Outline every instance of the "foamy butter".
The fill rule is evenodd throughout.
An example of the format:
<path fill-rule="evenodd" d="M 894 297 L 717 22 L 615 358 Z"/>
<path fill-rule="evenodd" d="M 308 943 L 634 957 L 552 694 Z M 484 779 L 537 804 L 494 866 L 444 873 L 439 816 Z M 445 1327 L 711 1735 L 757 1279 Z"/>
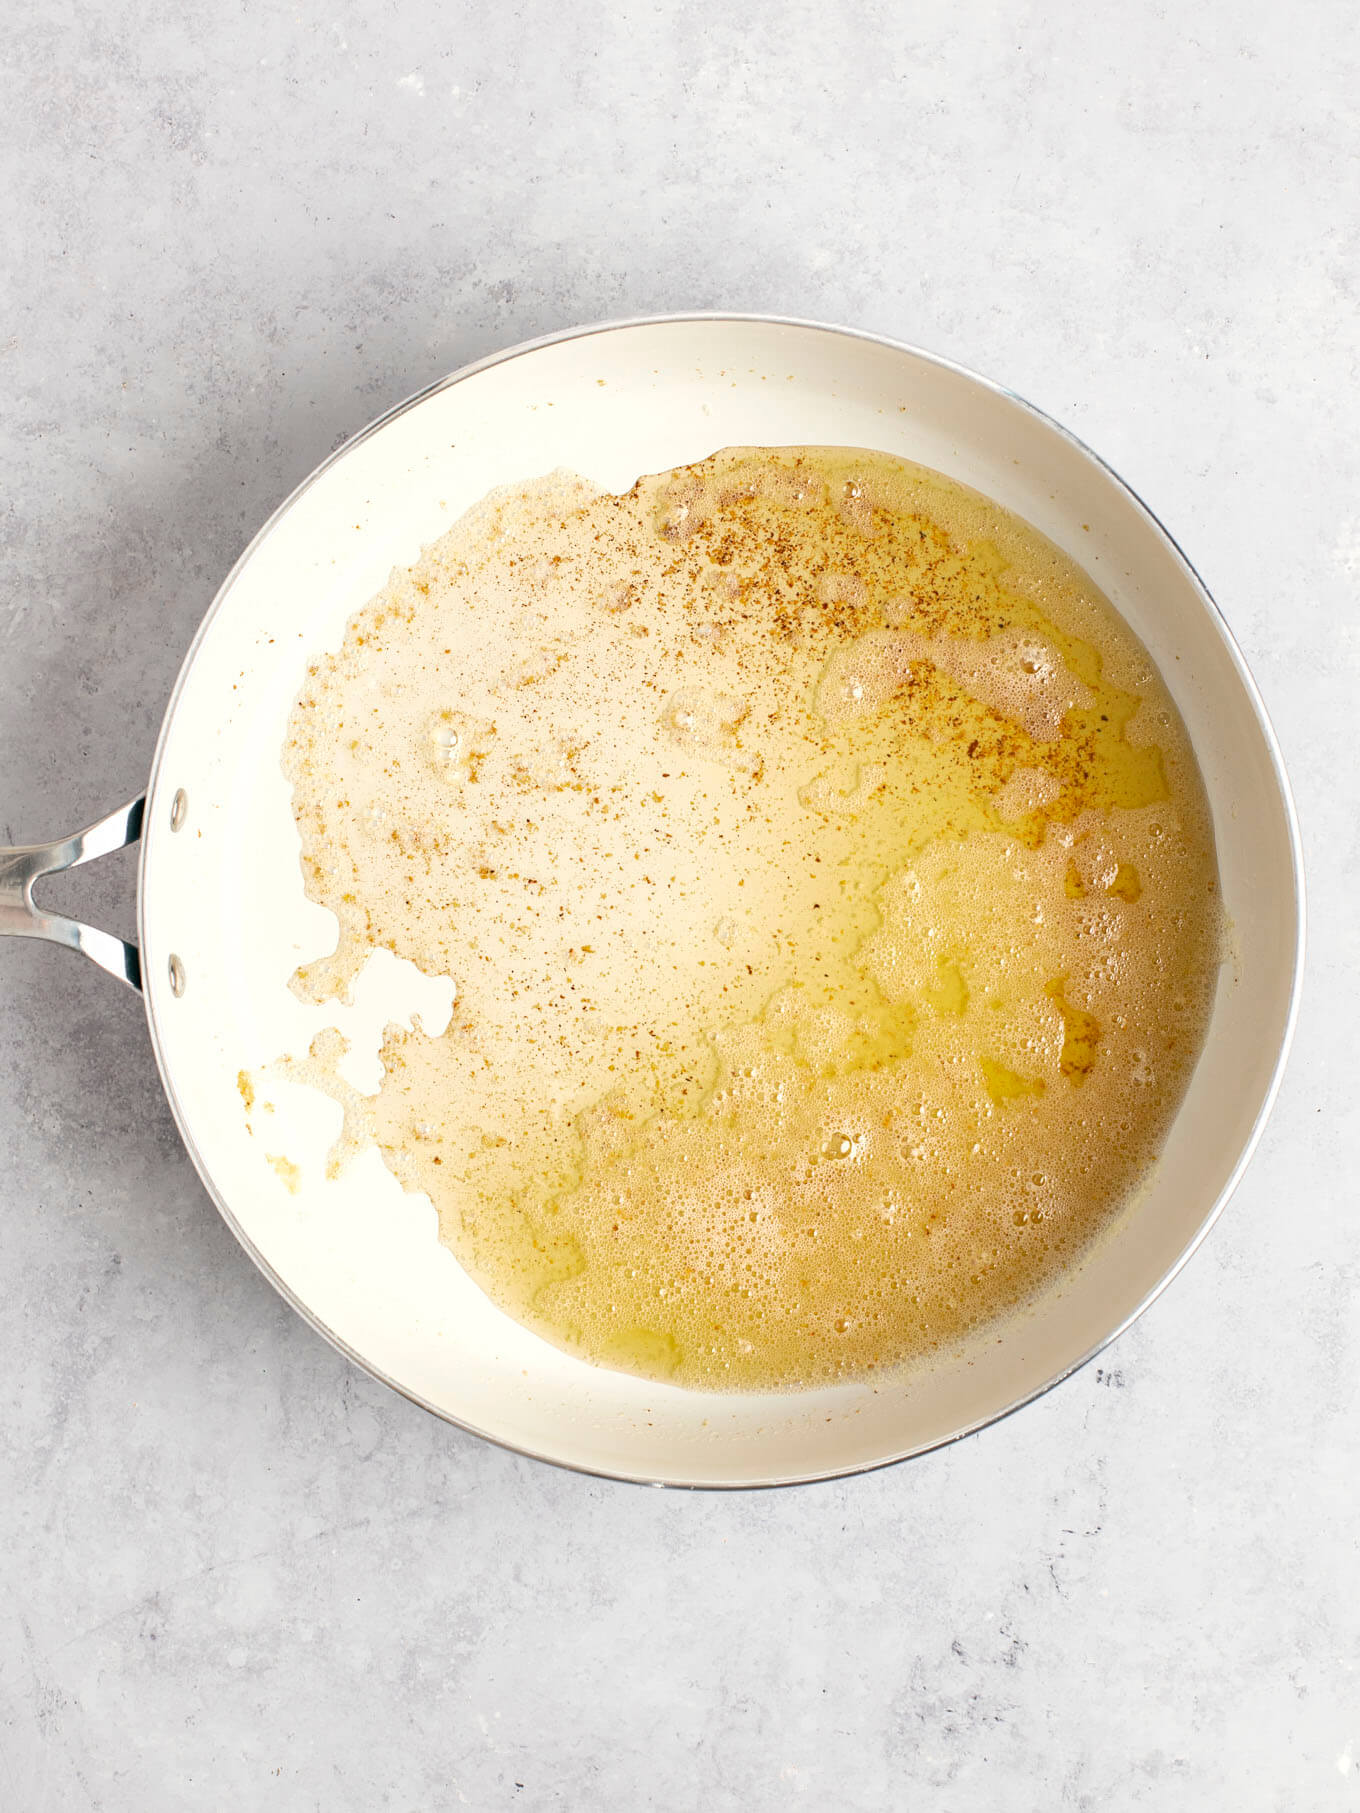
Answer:
<path fill-rule="evenodd" d="M 294 986 L 308 1000 L 342 997 L 373 948 L 387 948 L 457 986 L 446 1032 L 389 1030 L 377 1094 L 346 1094 L 346 1147 L 371 1139 L 407 1189 L 429 1192 L 443 1239 L 491 1298 L 552 1341 L 596 1362 L 703 1388 L 792 1388 L 889 1366 L 953 1340 L 1031 1297 L 1103 1228 L 1154 1159 L 1201 1046 L 1219 960 L 1221 919 L 1209 814 L 1184 728 L 1146 653 L 1085 575 L 1019 519 L 937 475 L 872 452 L 733 450 L 611 496 L 560 475 L 489 497 L 349 622 L 340 650 L 316 663 L 292 714 L 286 752 L 307 893 L 340 921 L 338 949 L 299 970 Z"/>

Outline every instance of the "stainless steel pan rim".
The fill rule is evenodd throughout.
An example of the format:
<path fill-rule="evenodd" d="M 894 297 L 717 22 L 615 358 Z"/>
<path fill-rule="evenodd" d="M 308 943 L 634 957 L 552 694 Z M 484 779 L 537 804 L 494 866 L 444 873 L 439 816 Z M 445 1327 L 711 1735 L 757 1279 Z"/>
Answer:
<path fill-rule="evenodd" d="M 1277 740 L 1257 688 L 1225 619 L 1185 553 L 1145 502 L 1103 459 L 1061 424 L 1012 391 L 954 362 L 889 336 L 781 315 L 719 311 L 695 311 L 608 321 L 539 337 L 472 363 L 426 387 L 390 409 L 331 454 L 273 512 L 232 567 L 193 638 L 166 707 L 145 799 L 150 819 L 173 808 L 164 793 L 163 761 L 170 728 L 197 652 L 243 569 L 280 521 L 331 466 L 390 423 L 436 394 L 481 372 L 551 346 L 632 329 L 707 322 L 789 328 L 874 344 L 950 373 L 1014 405 L 1062 439 L 1115 482 L 1172 553 L 1205 606 L 1249 702 L 1270 761 L 1287 822 L 1297 929 L 1284 1031 L 1261 1105 L 1235 1164 L 1189 1243 L 1133 1309 L 1077 1359 L 997 1410 L 947 1434 L 859 1464 L 758 1479 L 669 1479 L 586 1465 L 524 1446 L 456 1415 L 393 1378 L 343 1339 L 289 1286 L 251 1240 L 218 1187 L 195 1142 L 164 1049 L 150 990 L 146 995 L 148 1027 L 162 1082 L 184 1144 L 210 1197 L 243 1248 L 283 1298 L 338 1351 L 373 1378 L 447 1422 L 511 1452 L 590 1476 L 679 1489 L 744 1490 L 816 1483 L 888 1467 L 945 1446 L 1009 1416 L 1071 1376 L 1122 1334 L 1176 1277 L 1217 1220 L 1253 1154 L 1279 1089 L 1297 1019 L 1304 953 L 1304 892 L 1301 845 L 1296 811 Z M 67 861 L 84 860 L 136 835 L 141 816 L 126 808 L 104 824 L 126 824 L 128 833 Z M 144 961 L 148 953 L 145 917 L 147 843 L 143 841 L 138 870 L 138 929 Z M 37 934 L 80 946 L 79 937 L 40 930 Z M 6 905 L 7 870 L 0 862 L 0 909 Z M 0 928 L 33 932 L 32 927 L 0 923 Z M 57 845 L 37 848 L 48 853 L 66 850 Z M 125 980 L 136 981 L 129 960 Z M 66 866 L 55 858 L 47 867 Z"/>

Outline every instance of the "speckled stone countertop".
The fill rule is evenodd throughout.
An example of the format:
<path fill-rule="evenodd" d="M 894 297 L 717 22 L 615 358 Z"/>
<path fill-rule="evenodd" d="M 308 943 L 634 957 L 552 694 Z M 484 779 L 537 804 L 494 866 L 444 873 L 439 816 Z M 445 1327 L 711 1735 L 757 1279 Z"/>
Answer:
<path fill-rule="evenodd" d="M 714 1497 L 652 1493 L 556 1473 L 454 1433 L 356 1373 L 273 1295 L 210 1206 L 176 1138 L 135 998 L 63 952 L 10 941 L 0 956 L 0 1809 L 47 1809 L 761 1809 L 1297 1813 L 1360 1807 L 1360 1093 L 1355 1082 L 1360 1011 L 1360 237 L 1360 16 L 1351 3 L 1151 5 L 727 6 L 289 6 L 13 0 L 0 27 L 1 483 L 0 828 L 9 842 L 56 836 L 138 792 L 182 651 L 229 564 L 273 505 L 338 441 L 430 378 L 501 345 L 588 319 L 676 308 L 733 306 L 838 320 L 908 338 L 1006 380 L 1096 445 L 1168 521 L 1216 592 L 1267 696 L 1296 788 L 1311 874 L 1311 957 L 1296 1051 L 1273 1122 L 1230 1211 L 1184 1276 L 1103 1359 L 1003 1426 L 901 1470 L 787 1494 Z M 130 930 L 133 868 L 121 857 L 57 890 L 98 921 Z"/>

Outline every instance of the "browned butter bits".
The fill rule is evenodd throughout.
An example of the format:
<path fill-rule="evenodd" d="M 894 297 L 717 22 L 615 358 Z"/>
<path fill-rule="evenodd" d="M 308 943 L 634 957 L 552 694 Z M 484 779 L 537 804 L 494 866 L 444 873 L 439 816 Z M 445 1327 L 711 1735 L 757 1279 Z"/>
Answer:
<path fill-rule="evenodd" d="M 726 451 L 613 496 L 561 473 L 487 498 L 349 621 L 340 649 L 317 661 L 293 710 L 285 752 L 307 892 L 339 920 L 338 949 L 301 968 L 293 985 L 308 1000 L 341 999 L 375 947 L 456 984 L 447 1030 L 388 1029 L 376 1095 L 346 1097 L 347 1140 L 370 1139 L 406 1188 L 429 1193 L 443 1240 L 491 1298 L 553 1343 L 597 1363 L 696 1388 L 792 1389 L 864 1374 L 928 1354 L 1023 1305 L 1105 1228 L 1153 1163 L 1199 1052 L 1216 982 L 1222 930 L 1210 817 L 1184 726 L 1146 652 L 1085 574 L 1020 519 L 939 475 L 874 452 L 798 448 Z"/>

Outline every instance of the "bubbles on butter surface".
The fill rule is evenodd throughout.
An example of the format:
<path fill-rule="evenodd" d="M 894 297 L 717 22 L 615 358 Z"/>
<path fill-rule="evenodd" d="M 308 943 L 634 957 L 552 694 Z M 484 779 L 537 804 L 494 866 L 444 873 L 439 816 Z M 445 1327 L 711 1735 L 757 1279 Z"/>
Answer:
<path fill-rule="evenodd" d="M 442 764 L 456 760 L 462 745 L 462 734 L 451 720 L 451 714 L 447 712 L 437 714 L 430 728 L 430 739 L 436 761 Z"/>
<path fill-rule="evenodd" d="M 309 892 L 341 921 L 340 947 L 294 980 L 307 999 L 343 994 L 368 949 L 386 947 L 456 984 L 448 1031 L 389 1030 L 379 1094 L 345 1110 L 407 1187 L 430 1194 L 445 1241 L 491 1297 L 550 1339 L 594 1361 L 697 1387 L 790 1387 L 878 1370 L 952 1339 L 1021 1302 L 1101 1228 L 1154 1155 L 1199 1044 L 1217 954 L 1213 856 L 1197 776 L 1178 720 L 1138 646 L 1080 574 L 1016 520 L 921 470 L 857 451 L 730 453 L 611 498 L 564 478 L 518 487 L 474 511 L 350 623 L 341 649 L 316 664 L 293 712 L 286 758 Z"/>
<path fill-rule="evenodd" d="M 660 722 L 661 739 L 681 753 L 700 760 L 719 763 L 730 772 L 758 779 L 765 761 L 759 749 L 746 745 L 742 732 L 752 708 L 730 695 L 686 686 L 669 697 L 665 703 Z"/>
<path fill-rule="evenodd" d="M 480 778 L 481 770 L 487 758 L 494 730 L 491 725 L 453 707 L 444 706 L 432 711 L 426 722 L 424 742 L 429 761 L 437 774 L 448 783 L 460 785 Z"/>

